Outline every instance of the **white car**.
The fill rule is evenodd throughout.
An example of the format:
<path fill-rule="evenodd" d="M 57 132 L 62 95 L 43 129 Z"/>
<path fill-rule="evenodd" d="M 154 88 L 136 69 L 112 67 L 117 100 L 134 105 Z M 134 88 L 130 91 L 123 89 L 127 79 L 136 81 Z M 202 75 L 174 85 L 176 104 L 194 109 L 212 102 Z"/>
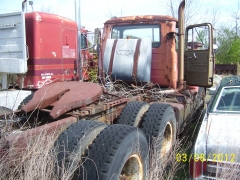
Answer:
<path fill-rule="evenodd" d="M 201 125 L 195 144 L 189 157 L 189 167 L 190 177 L 193 179 L 240 179 L 240 76 L 228 76 L 230 77 L 223 78 L 221 82 L 215 92 L 207 107 L 206 112 Z"/>

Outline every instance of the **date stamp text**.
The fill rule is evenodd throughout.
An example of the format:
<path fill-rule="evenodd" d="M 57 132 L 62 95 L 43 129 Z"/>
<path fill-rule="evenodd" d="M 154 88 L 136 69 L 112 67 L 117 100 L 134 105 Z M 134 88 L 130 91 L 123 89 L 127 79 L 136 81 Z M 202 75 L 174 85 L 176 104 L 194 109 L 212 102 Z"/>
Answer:
<path fill-rule="evenodd" d="M 197 154 L 177 153 L 176 156 L 176 161 L 179 162 L 190 162 L 191 158 L 192 159 L 196 162 L 199 161 L 203 162 L 207 160 L 207 159 L 211 159 L 211 161 L 216 162 L 235 162 L 236 160 L 236 154 L 232 153 L 228 154 L 229 153 L 222 154 L 224 153 L 211 153 L 207 155 L 203 153 L 201 154 Z"/>

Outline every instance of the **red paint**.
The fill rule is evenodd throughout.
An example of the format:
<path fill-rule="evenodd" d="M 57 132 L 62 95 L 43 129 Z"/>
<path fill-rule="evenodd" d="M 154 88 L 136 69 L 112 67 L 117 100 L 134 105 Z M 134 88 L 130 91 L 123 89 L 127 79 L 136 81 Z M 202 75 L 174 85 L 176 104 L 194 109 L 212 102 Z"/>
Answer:
<path fill-rule="evenodd" d="M 177 31 L 175 30 L 176 22 L 174 21 L 170 22 L 161 22 L 161 43 L 160 47 L 156 48 L 152 48 L 152 56 L 151 77 L 151 81 L 158 84 L 162 86 L 171 87 L 175 89 L 176 89 L 177 85 L 178 73 L 177 66 L 176 64 L 178 63 L 177 59 L 176 44 L 175 39 L 168 39 L 167 41 L 166 35 L 167 33 Z"/>
<path fill-rule="evenodd" d="M 190 168 L 189 166 L 190 171 L 191 172 L 189 172 L 192 178 L 197 178 L 204 174 L 207 170 L 207 163 L 206 161 L 202 161 L 198 159 L 195 159 L 191 158 L 189 164 Z"/>
<path fill-rule="evenodd" d="M 26 40 L 29 51 L 28 67 L 28 71 L 24 79 L 24 88 L 41 88 L 40 84 L 45 84 L 58 81 L 71 80 L 75 78 L 76 66 L 75 64 L 77 56 L 77 24 L 73 21 L 69 19 L 59 16 L 46 13 L 38 12 L 34 12 L 25 14 L 26 28 Z M 63 47 L 68 47 L 69 53 L 74 55 L 71 56 L 64 56 L 64 52 L 66 52 Z"/>
<path fill-rule="evenodd" d="M 114 18 L 109 20 L 105 22 L 104 27 L 104 32 L 103 36 L 104 38 L 102 42 L 102 54 L 104 54 L 105 47 L 106 43 L 106 39 L 111 38 L 112 28 L 116 25 L 124 25 L 141 24 L 139 23 L 148 24 L 155 24 L 161 27 L 160 37 L 161 39 L 161 43 L 160 47 L 152 48 L 152 54 L 151 77 L 151 82 L 158 84 L 164 87 L 170 87 L 175 89 L 177 88 L 178 74 L 178 68 L 177 70 L 178 64 L 176 46 L 175 37 L 170 38 L 166 35 L 171 32 L 176 32 L 176 24 L 177 20 L 175 18 L 168 16 L 152 15 L 154 16 L 133 16 L 118 18 Z M 100 68 L 103 69 L 101 62 L 100 63 Z"/>
<path fill-rule="evenodd" d="M 47 84 L 54 82 L 65 81 L 69 81 L 79 79 L 77 75 L 77 61 L 78 57 L 77 50 L 77 44 L 78 28 L 76 22 L 67 18 L 56 15 L 40 12 L 25 13 L 26 31 L 26 41 L 28 48 L 29 52 L 28 67 L 28 71 L 24 77 L 24 84 L 23 88 L 28 88 L 37 89 L 42 87 L 42 85 Z M 88 50 L 83 50 L 82 53 L 83 58 L 87 63 L 91 57 Z M 81 31 L 83 33 L 87 33 L 88 31 L 82 28 Z M 83 67 L 83 75 L 87 69 Z M 19 81 L 22 79 L 19 77 Z M 86 80 L 89 77 L 85 77 Z"/>

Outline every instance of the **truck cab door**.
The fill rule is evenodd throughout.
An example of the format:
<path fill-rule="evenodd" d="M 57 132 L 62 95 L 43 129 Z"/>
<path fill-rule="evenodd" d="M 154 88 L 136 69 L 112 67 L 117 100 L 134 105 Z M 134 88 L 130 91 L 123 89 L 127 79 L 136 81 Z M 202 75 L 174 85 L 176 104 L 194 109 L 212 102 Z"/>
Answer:
<path fill-rule="evenodd" d="M 212 25 L 208 23 L 203 23 L 205 24 L 200 24 L 188 26 L 186 30 L 185 43 L 184 63 L 185 67 L 185 72 L 184 77 L 187 83 L 187 85 L 191 85 L 205 87 L 211 87 L 213 84 L 214 62 L 213 39 L 213 30 Z"/>

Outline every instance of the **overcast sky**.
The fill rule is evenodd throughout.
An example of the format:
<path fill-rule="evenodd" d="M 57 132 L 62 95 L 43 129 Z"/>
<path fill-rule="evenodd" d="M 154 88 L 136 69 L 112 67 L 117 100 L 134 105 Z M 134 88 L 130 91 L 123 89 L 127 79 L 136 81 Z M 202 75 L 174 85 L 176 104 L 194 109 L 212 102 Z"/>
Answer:
<path fill-rule="evenodd" d="M 86 27 L 87 29 L 92 30 L 96 27 L 103 27 L 103 23 L 112 16 L 116 16 L 139 15 L 154 15 L 152 14 L 170 15 L 170 13 L 163 4 L 163 0 L 80 0 L 81 6 L 81 25 Z M 33 0 L 33 11 L 40 11 L 45 10 L 50 8 L 51 12 L 59 15 L 67 17 L 74 20 L 75 18 L 75 0 Z M 198 0 L 203 3 L 202 8 L 202 12 L 211 11 L 215 4 L 218 6 L 221 13 L 218 21 L 218 25 L 222 23 L 228 23 L 235 24 L 234 18 L 232 16 L 234 12 L 237 12 L 238 8 L 238 0 Z M 21 11 L 22 7 L 22 0 L 0 0 L 0 14 L 10 12 Z M 31 5 L 27 4 L 27 10 L 32 11 Z M 240 16 L 240 11 L 238 15 Z"/>

